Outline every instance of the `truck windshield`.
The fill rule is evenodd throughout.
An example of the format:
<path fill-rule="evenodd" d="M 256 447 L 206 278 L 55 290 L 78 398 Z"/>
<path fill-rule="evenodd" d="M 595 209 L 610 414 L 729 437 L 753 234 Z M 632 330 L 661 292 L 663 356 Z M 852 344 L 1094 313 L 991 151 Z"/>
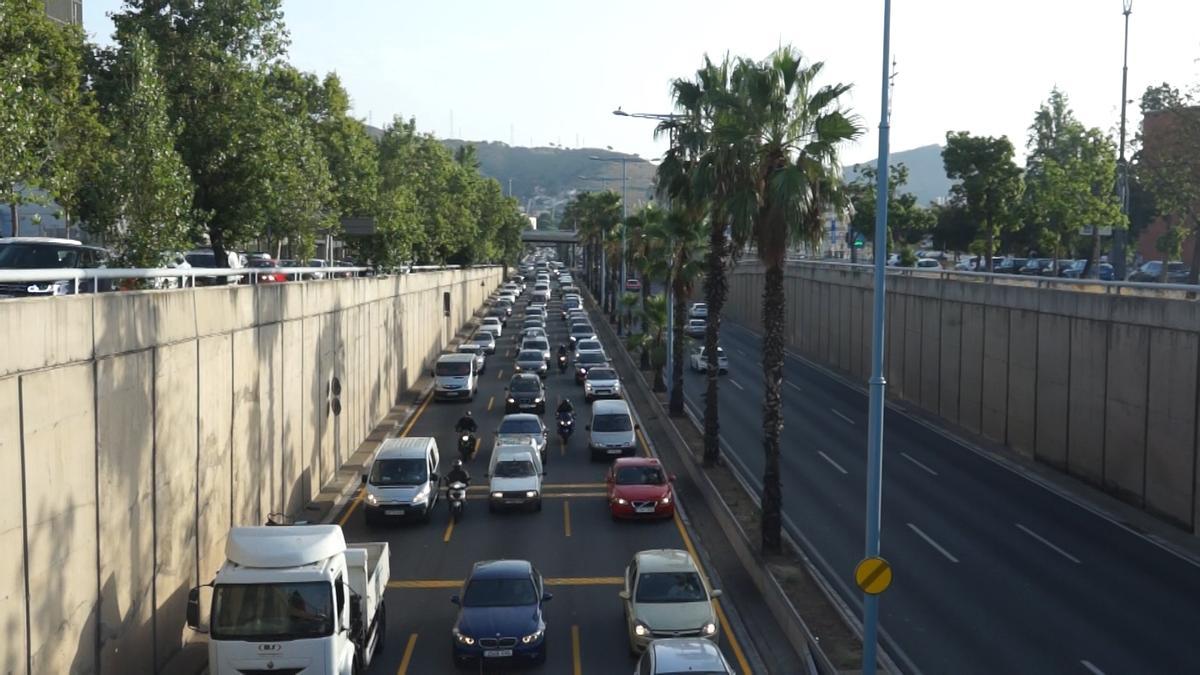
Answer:
<path fill-rule="evenodd" d="M 216 586 L 214 594 L 211 632 L 214 639 L 259 641 L 315 638 L 331 635 L 333 631 L 333 605 L 331 584 L 325 582 L 308 582 L 304 583 L 242 584 L 226 584 Z"/>
<path fill-rule="evenodd" d="M 422 485 L 428 481 L 427 470 L 427 462 L 423 459 L 407 458 L 399 459 L 383 459 L 377 460 L 373 463 L 369 481 L 372 485 L 385 486 L 411 486 Z"/>
<path fill-rule="evenodd" d="M 436 376 L 465 376 L 470 374 L 472 364 L 468 361 L 441 361 L 436 364 Z"/>

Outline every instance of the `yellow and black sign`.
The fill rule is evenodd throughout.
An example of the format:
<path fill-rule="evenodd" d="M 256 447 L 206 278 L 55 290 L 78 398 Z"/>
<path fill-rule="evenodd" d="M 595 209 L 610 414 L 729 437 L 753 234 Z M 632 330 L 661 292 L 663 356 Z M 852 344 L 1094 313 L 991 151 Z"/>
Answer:
<path fill-rule="evenodd" d="M 855 568 L 855 582 L 863 592 L 872 595 L 877 595 L 883 592 L 890 586 L 893 574 L 890 565 L 885 559 L 878 557 L 870 557 L 862 560 Z"/>

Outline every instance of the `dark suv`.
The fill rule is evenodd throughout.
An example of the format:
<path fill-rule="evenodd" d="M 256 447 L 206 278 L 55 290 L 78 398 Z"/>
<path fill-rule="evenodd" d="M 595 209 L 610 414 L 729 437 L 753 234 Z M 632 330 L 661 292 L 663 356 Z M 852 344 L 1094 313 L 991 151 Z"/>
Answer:
<path fill-rule="evenodd" d="M 0 238 L 0 270 L 75 269 L 91 269 L 104 267 L 109 259 L 109 252 L 102 248 L 84 245 L 78 240 L 35 237 Z M 35 297 L 73 294 L 75 287 L 73 280 L 66 279 L 31 282 L 10 282 L 0 283 L 0 297 Z M 111 290 L 112 282 L 108 280 L 81 280 L 78 287 L 80 292 L 90 292 Z"/>

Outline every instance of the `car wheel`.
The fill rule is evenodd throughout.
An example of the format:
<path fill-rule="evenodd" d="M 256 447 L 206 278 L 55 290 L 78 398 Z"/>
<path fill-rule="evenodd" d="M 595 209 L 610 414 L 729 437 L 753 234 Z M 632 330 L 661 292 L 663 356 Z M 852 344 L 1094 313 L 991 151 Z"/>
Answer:
<path fill-rule="evenodd" d="M 542 511 L 542 501 L 540 497 L 535 504 L 534 510 L 538 512 Z"/>

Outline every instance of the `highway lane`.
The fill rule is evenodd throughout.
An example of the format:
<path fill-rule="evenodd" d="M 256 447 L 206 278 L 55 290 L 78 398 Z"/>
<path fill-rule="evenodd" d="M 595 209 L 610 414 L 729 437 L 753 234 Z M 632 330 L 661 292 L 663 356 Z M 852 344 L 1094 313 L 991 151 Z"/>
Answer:
<path fill-rule="evenodd" d="M 896 581 L 881 601 L 881 625 L 895 654 L 926 673 L 1073 673 L 1194 672 L 1200 659 L 1195 626 L 1200 625 L 1200 568 L 891 410 L 886 420 L 882 551 L 896 570 Z M 785 366 L 784 407 L 784 507 L 789 529 L 809 542 L 826 574 L 852 607 L 860 607 L 860 596 L 852 590 L 852 567 L 862 556 L 867 398 L 862 393 L 790 356 Z M 758 485 L 761 474 L 761 365 L 759 336 L 727 320 L 723 324 L 722 344 L 731 362 L 731 373 L 723 379 L 720 399 L 723 445 L 745 469 L 752 484 Z M 689 406 L 698 416 L 703 413 L 704 376 L 690 373 L 685 379 Z"/>
<path fill-rule="evenodd" d="M 469 465 L 473 484 L 464 519 L 451 527 L 445 503 L 436 505 L 432 522 L 368 527 L 358 506 L 349 506 L 340 516 L 348 541 L 388 540 L 392 550 L 391 584 L 387 594 L 388 610 L 387 649 L 369 672 L 422 674 L 453 672 L 450 631 L 457 609 L 449 600 L 476 560 L 510 558 L 529 559 L 547 579 L 554 597 L 547 605 L 547 663 L 524 672 L 604 674 L 631 671 L 635 662 L 629 654 L 618 593 L 625 566 L 637 551 L 654 548 L 687 548 L 682 528 L 673 521 L 617 523 L 609 518 L 602 480 L 607 465 L 589 461 L 584 430 L 588 408 L 570 370 L 560 375 L 555 368 L 546 380 L 550 404 L 542 421 L 554 425 L 553 409 L 561 396 L 570 396 L 578 414 L 577 432 L 564 449 L 551 426 L 542 511 L 534 513 L 488 513 L 485 472 L 491 449 L 491 436 L 504 414 L 504 388 L 512 374 L 513 352 L 520 319 L 517 309 L 487 366 L 475 402 L 431 402 L 424 407 L 406 432 L 411 436 L 433 436 L 438 440 L 443 474 L 458 455 L 454 423 L 469 406 L 480 427 L 481 446 Z M 565 327 L 557 312 L 557 300 L 552 304 L 548 324 L 552 345 L 567 341 Z M 730 633 L 723 630 L 721 643 L 731 663 L 739 664 L 739 655 L 731 646 Z"/>

